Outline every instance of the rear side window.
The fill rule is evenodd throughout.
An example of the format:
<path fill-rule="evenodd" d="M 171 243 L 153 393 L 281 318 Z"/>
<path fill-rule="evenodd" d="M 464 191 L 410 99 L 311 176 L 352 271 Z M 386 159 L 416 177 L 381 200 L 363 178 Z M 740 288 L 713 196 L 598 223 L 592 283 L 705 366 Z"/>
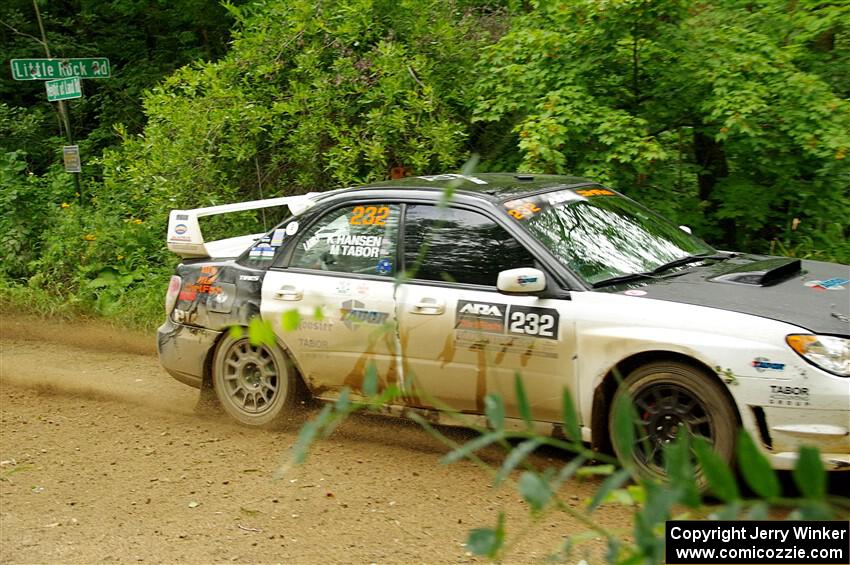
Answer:
<path fill-rule="evenodd" d="M 431 205 L 414 205 L 407 208 L 405 224 L 405 267 L 414 279 L 453 282 L 478 285 L 495 286 L 499 271 L 523 267 L 535 267 L 534 257 L 512 236 L 503 228 L 484 215 L 473 211 L 456 208 L 442 208 Z"/>
<path fill-rule="evenodd" d="M 395 258 L 400 210 L 399 205 L 385 204 L 357 204 L 335 209 L 329 212 L 302 234 L 293 253 L 289 266 L 333 272 L 392 276 L 395 271 Z"/>

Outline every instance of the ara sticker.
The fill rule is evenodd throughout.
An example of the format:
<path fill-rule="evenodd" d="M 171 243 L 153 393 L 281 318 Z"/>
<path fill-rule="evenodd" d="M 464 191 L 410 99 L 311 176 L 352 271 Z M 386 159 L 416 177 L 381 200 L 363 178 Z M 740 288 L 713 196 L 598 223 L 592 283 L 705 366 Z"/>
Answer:
<path fill-rule="evenodd" d="M 505 321 L 506 305 L 502 304 L 478 302 L 474 302 L 459 300 L 456 307 L 456 317 L 455 328 L 459 330 L 472 330 L 491 333 L 504 333 Z"/>
<path fill-rule="evenodd" d="M 182 235 L 186 233 L 188 229 L 187 225 L 183 224 L 176 224 L 174 228 L 174 232 L 178 235 Z"/>
<path fill-rule="evenodd" d="M 292 221 L 286 226 L 285 231 L 286 235 L 292 236 L 296 234 L 298 232 L 299 226 L 299 225 L 297 221 Z"/>
<path fill-rule="evenodd" d="M 850 283 L 850 279 L 840 278 L 832 278 L 824 281 L 819 280 L 815 280 L 803 283 L 808 287 L 818 290 L 843 290 L 848 283 Z"/>
<path fill-rule="evenodd" d="M 630 296 L 644 296 L 648 293 L 646 291 L 635 289 L 631 289 L 629 290 L 625 290 L 623 294 Z"/>
<path fill-rule="evenodd" d="M 556 309 L 494 303 L 474 302 L 459 300 L 457 303 L 455 329 L 540 338 L 557 340 L 559 327 L 559 313 Z"/>
<path fill-rule="evenodd" d="M 382 258 L 378 263 L 376 267 L 377 273 L 382 274 L 389 274 L 392 270 L 392 264 L 391 260 L 387 258 Z"/>
<path fill-rule="evenodd" d="M 784 371 L 785 364 L 781 363 L 774 363 L 767 359 L 763 357 L 756 357 L 751 363 L 752 367 L 754 367 L 758 372 L 773 371 Z"/>
<path fill-rule="evenodd" d="M 536 283 L 538 281 L 538 277 L 534 276 L 517 276 L 517 284 L 524 286 L 530 284 Z"/>

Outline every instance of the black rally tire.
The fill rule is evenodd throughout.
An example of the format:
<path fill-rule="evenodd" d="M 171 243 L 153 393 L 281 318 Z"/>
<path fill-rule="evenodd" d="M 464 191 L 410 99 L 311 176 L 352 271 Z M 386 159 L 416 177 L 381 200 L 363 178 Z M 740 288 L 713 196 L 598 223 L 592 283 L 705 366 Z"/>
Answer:
<path fill-rule="evenodd" d="M 685 424 L 692 435 L 699 435 L 710 441 L 715 452 L 726 462 L 731 465 L 733 461 L 738 424 L 737 412 L 719 383 L 705 372 L 683 363 L 672 361 L 647 363 L 632 371 L 618 389 L 611 406 L 616 406 L 619 399 L 623 394 L 629 394 L 638 419 L 635 426 L 636 440 L 632 458 L 639 471 L 646 476 L 663 478 L 665 474 L 663 466 L 663 446 L 676 437 L 680 427 Z M 622 460 L 622 451 L 612 434 L 611 440 L 616 456 Z M 609 430 L 613 430 L 613 408 L 609 414 Z M 704 487 L 704 478 L 698 470 L 697 483 Z"/>
<path fill-rule="evenodd" d="M 251 345 L 247 337 L 236 338 L 226 334 L 216 349 L 212 367 L 213 388 L 220 404 L 226 413 L 243 425 L 256 428 L 280 428 L 295 416 L 300 390 L 298 386 L 296 372 L 279 347 L 267 345 Z"/>

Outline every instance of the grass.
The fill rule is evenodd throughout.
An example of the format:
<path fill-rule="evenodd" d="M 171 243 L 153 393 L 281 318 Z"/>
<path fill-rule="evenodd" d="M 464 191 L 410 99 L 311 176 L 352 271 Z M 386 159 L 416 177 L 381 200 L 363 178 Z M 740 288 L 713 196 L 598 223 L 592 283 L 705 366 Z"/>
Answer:
<path fill-rule="evenodd" d="M 106 303 L 72 293 L 64 294 L 44 289 L 13 283 L 0 277 L 0 311 L 36 316 L 42 318 L 67 321 L 84 319 L 89 320 L 104 320 L 118 327 L 146 332 L 151 332 L 164 320 L 163 303 L 167 280 L 162 281 L 157 278 L 137 284 L 123 292 L 116 301 Z"/>

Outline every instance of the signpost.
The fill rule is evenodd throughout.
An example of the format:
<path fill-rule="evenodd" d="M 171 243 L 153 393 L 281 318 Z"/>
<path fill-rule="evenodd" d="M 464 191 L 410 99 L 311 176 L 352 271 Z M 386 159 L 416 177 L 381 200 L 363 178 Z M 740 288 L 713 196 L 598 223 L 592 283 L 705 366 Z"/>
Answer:
<path fill-rule="evenodd" d="M 94 78 L 109 78 L 111 74 L 111 69 L 108 58 L 99 58 L 41 59 L 11 59 L 12 76 L 13 80 L 47 80 L 72 77 L 77 77 L 85 79 Z"/>
<path fill-rule="evenodd" d="M 75 173 L 81 173 L 81 162 L 79 152 L 79 147 L 76 145 L 71 145 L 69 146 L 63 146 L 63 158 L 65 170 L 66 172 Z"/>
<path fill-rule="evenodd" d="M 54 80 L 45 82 L 48 101 L 58 101 L 78 98 L 82 97 L 81 82 L 78 77 L 73 77 Z"/>

